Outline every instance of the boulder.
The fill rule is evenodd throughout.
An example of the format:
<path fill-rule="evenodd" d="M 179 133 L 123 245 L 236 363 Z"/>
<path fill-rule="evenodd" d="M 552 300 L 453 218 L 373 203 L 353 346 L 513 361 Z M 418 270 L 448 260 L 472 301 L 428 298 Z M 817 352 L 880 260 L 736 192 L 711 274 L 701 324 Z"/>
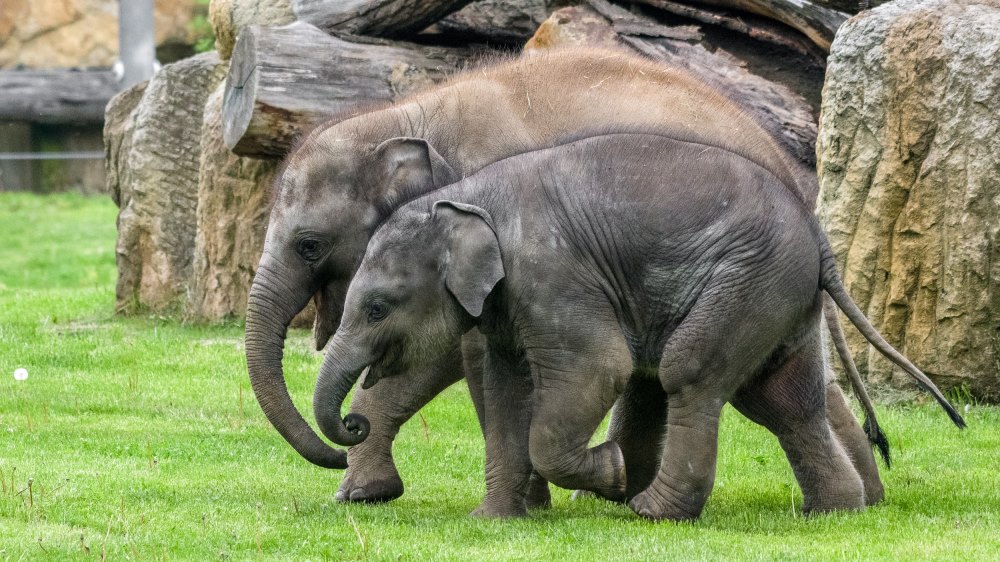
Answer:
<path fill-rule="evenodd" d="M 290 0 L 212 0 L 209 7 L 209 18 L 214 32 L 216 49 L 223 60 L 229 59 L 240 32 L 247 27 L 254 25 L 263 26 L 278 26 L 287 24 L 295 20 Z"/>
<path fill-rule="evenodd" d="M 965 385 L 974 395 L 995 401 L 1000 395 L 1000 119 L 1000 0 L 899 0 L 862 13 L 844 24 L 832 46 L 824 89 L 817 153 L 820 183 L 820 212 L 849 293 L 886 338 L 944 388 Z M 856 361 L 872 380 L 909 385 L 909 378 L 872 350 L 855 330 L 846 330 Z"/>
<path fill-rule="evenodd" d="M 202 114 L 206 99 L 224 77 L 225 69 L 213 51 L 164 66 L 148 83 L 135 109 L 123 118 L 120 110 L 132 98 L 120 96 L 111 109 L 106 127 L 111 133 L 105 140 L 109 157 L 108 191 L 120 206 L 116 254 L 119 276 L 116 288 L 116 304 L 119 311 L 179 309 L 190 276 L 193 257 L 200 157 Z M 131 119 L 131 131 L 126 127 Z"/>
<path fill-rule="evenodd" d="M 128 189 L 129 183 L 127 161 L 131 145 L 135 111 L 142 98 L 148 85 L 148 81 L 143 81 L 121 92 L 112 98 L 105 109 L 103 136 L 105 149 L 105 164 L 107 192 L 119 208 L 128 207 L 132 194 Z M 122 187 L 127 188 L 123 193 Z"/>

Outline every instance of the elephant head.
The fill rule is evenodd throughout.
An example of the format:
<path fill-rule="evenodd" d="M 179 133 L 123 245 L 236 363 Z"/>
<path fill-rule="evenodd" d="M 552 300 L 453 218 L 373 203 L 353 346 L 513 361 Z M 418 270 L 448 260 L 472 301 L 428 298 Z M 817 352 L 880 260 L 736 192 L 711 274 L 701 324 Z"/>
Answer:
<path fill-rule="evenodd" d="M 358 271 L 347 292 L 344 315 L 322 366 L 314 398 L 314 408 L 319 426 L 328 438 L 341 445 L 357 444 L 367 426 L 367 420 L 355 413 L 341 421 L 340 414 L 344 399 L 367 366 L 362 388 L 369 388 L 382 378 L 431 364 L 447 353 L 482 314 L 488 297 L 504 275 L 498 240 L 489 215 L 483 209 L 461 203 L 439 201 L 432 206 L 430 214 L 410 205 L 394 214 L 373 236 Z"/>
<path fill-rule="evenodd" d="M 317 350 L 323 348 L 339 321 L 345 292 L 375 225 L 403 198 L 433 190 L 457 179 L 455 172 L 424 139 L 396 138 L 375 144 L 341 137 L 336 126 L 314 133 L 290 156 L 278 182 L 263 251 L 249 294 L 246 324 L 246 357 L 253 390 L 268 420 L 303 457 L 318 465 L 331 468 L 346 468 L 346 454 L 323 443 L 294 407 L 285 384 L 282 363 L 284 342 L 290 321 L 315 297 L 317 308 L 315 329 Z"/>

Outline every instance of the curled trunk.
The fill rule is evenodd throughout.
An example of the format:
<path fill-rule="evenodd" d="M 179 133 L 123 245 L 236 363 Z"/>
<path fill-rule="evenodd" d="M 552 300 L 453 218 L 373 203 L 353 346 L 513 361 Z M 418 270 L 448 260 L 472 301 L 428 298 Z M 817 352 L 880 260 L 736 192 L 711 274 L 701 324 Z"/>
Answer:
<path fill-rule="evenodd" d="M 296 409 L 292 402 L 285 383 L 282 365 L 283 349 L 288 326 L 292 319 L 308 302 L 310 295 L 307 290 L 296 290 L 287 284 L 277 283 L 279 277 L 262 263 L 256 275 L 248 298 L 246 327 L 246 353 L 248 370 L 255 395 L 269 421 L 295 450 L 311 463 L 327 468 L 347 468 L 346 452 L 332 448 L 321 440 Z"/>
<path fill-rule="evenodd" d="M 341 420 L 340 413 L 347 395 L 357 381 L 361 373 L 370 362 L 369 357 L 359 357 L 362 353 L 345 353 L 346 346 L 340 336 L 335 336 L 322 366 L 316 388 L 314 399 L 314 409 L 320 429 L 331 440 L 340 445 L 351 446 L 362 442 L 368 435 L 370 428 L 369 420 L 360 414 L 350 413 Z"/>

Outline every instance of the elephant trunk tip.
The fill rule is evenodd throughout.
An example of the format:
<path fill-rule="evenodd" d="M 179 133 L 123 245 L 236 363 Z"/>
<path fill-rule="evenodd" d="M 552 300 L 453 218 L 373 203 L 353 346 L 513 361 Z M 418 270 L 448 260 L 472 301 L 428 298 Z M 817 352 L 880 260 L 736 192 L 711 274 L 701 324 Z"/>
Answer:
<path fill-rule="evenodd" d="M 355 413 L 348 413 L 343 420 L 344 425 L 350 435 L 352 435 L 356 438 L 356 442 L 346 443 L 344 445 L 356 445 L 364 441 L 368 436 L 370 432 L 370 422 L 365 416 Z"/>

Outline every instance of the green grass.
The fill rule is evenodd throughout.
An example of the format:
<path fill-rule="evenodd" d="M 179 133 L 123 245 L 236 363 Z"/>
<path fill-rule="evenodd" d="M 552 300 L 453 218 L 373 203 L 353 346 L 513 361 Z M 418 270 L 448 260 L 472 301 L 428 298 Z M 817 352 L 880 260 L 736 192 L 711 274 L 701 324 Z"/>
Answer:
<path fill-rule="evenodd" d="M 195 327 L 153 317 L 121 318 L 113 314 L 115 208 L 107 199 L 0 194 L 0 482 L 0 560 L 128 559 L 453 560 L 832 559 L 995 559 L 1000 557 L 1000 408 L 975 405 L 965 414 L 970 428 L 959 433 L 935 405 L 879 406 L 880 416 L 894 444 L 895 468 L 884 472 L 887 501 L 868 511 L 803 518 L 801 495 L 773 437 L 729 409 L 722 424 L 718 481 L 701 520 L 692 524 L 651 524 L 632 515 L 626 508 L 596 500 L 570 501 L 568 491 L 554 489 L 553 509 L 514 521 L 475 520 L 467 516 L 483 496 L 483 445 L 466 391 L 459 385 L 445 392 L 422 412 L 427 428 L 417 419 L 403 427 L 394 452 L 408 490 L 400 500 L 380 506 L 345 506 L 332 501 L 342 473 L 317 468 L 300 459 L 267 424 L 249 389 L 242 348 L 242 326 Z M 285 360 L 291 392 L 306 418 L 311 420 L 311 392 L 321 357 L 310 349 L 308 332 L 294 331 Z M 15 381 L 11 373 L 19 366 L 30 370 L 27 381 Z"/>

